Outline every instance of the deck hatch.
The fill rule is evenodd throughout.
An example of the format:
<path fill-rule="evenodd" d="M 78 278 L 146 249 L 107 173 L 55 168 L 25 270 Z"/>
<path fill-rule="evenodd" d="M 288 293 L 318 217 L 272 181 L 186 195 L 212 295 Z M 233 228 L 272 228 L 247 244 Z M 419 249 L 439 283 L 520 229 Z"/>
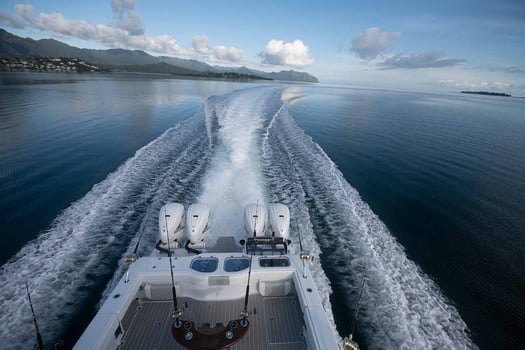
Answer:
<path fill-rule="evenodd" d="M 224 271 L 227 272 L 235 272 L 244 270 L 248 268 L 250 264 L 250 259 L 246 257 L 233 257 L 225 259 L 224 266 Z"/>
<path fill-rule="evenodd" d="M 200 258 L 200 257 L 192 260 L 191 265 L 190 264 L 191 269 L 199 272 L 203 272 L 208 273 L 216 271 L 218 266 L 218 259 L 214 257 Z"/>
<path fill-rule="evenodd" d="M 290 262 L 288 258 L 284 257 L 280 257 L 278 258 L 260 258 L 259 263 L 261 267 L 285 267 L 290 266 Z"/>

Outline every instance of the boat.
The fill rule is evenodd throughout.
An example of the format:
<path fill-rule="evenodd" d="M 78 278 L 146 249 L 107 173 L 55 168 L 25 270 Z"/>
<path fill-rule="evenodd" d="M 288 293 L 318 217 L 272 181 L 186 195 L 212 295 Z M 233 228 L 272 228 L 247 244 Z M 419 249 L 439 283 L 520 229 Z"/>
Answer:
<path fill-rule="evenodd" d="M 299 254 L 290 253 L 290 210 L 285 204 L 271 203 L 267 207 L 258 203 L 246 205 L 243 212 L 245 237 L 237 242 L 234 235 L 218 237 L 215 244 L 208 246 L 208 236 L 213 229 L 210 225 L 211 214 L 208 205 L 200 203 L 192 204 L 185 210 L 181 203 L 167 203 L 159 211 L 159 240 L 150 257 L 127 256 L 125 261 L 130 265 L 124 275 L 109 295 L 79 339 L 74 348 L 78 350 L 107 349 L 282 349 L 327 349 L 358 350 L 358 344 L 349 337 L 342 340 L 332 326 L 323 306 L 320 295 L 309 269 L 310 254 L 303 249 L 301 241 Z"/>

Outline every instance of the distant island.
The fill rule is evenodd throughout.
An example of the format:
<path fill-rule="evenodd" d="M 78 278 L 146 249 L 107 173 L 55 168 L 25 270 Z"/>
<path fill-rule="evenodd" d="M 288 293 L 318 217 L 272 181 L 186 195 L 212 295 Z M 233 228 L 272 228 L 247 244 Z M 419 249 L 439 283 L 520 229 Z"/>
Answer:
<path fill-rule="evenodd" d="M 79 73 L 100 72 L 123 72 L 169 74 L 175 76 L 211 79 L 246 80 L 275 80 L 319 83 L 317 78 L 305 72 L 300 72 L 292 70 L 276 72 L 266 72 L 245 67 L 230 67 L 212 66 L 206 63 L 192 59 L 183 59 L 175 57 L 162 56 L 156 57 L 140 50 L 113 49 L 103 50 L 77 48 L 53 39 L 47 39 L 35 40 L 14 35 L 0 28 L 0 71 L 28 71 L 51 72 Z"/>
<path fill-rule="evenodd" d="M 509 94 L 496 92 L 482 91 L 461 91 L 461 93 L 468 94 L 474 94 L 483 95 L 496 96 L 511 97 L 511 95 Z"/>

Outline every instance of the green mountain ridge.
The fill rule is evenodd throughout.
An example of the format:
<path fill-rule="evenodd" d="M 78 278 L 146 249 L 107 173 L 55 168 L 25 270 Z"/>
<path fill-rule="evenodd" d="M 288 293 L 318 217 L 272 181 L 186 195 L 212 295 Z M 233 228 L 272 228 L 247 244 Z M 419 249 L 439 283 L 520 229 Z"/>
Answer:
<path fill-rule="evenodd" d="M 244 67 L 229 67 L 211 66 L 198 60 L 164 56 L 155 57 L 141 50 L 115 49 L 100 50 L 94 49 L 83 49 L 71 46 L 53 39 L 34 40 L 13 35 L 0 27 L 0 58 L 60 57 L 77 58 L 114 70 L 119 70 L 152 73 L 163 73 L 179 75 L 202 76 L 210 76 L 215 77 L 228 75 L 229 79 L 239 77 L 253 79 L 261 78 L 276 80 L 308 82 L 318 82 L 317 78 L 305 72 L 299 72 L 291 70 L 270 73 Z"/>

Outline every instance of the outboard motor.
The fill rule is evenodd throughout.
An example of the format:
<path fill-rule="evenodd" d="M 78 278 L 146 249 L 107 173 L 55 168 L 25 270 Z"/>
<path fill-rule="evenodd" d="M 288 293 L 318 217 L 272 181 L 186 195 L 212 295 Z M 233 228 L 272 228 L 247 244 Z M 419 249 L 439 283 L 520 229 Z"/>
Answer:
<path fill-rule="evenodd" d="M 189 242 L 193 245 L 200 245 L 204 246 L 210 230 L 210 208 L 205 204 L 198 203 L 190 205 L 187 211 L 186 220 L 186 229 Z"/>
<path fill-rule="evenodd" d="M 163 205 L 159 213 L 159 240 L 158 246 L 164 250 L 168 250 L 168 238 L 169 240 L 169 247 L 172 251 L 176 248 L 180 247 L 180 243 L 182 240 L 184 232 L 184 205 L 177 203 L 170 203 Z"/>
<path fill-rule="evenodd" d="M 276 237 L 280 237 L 287 241 L 289 236 L 290 220 L 290 213 L 289 209 L 286 205 L 278 203 L 272 203 L 268 205 L 269 219 L 269 228 L 271 233 Z"/>
<path fill-rule="evenodd" d="M 250 204 L 245 207 L 244 214 L 244 219 L 245 229 L 249 237 L 260 237 L 264 236 L 266 232 L 267 214 L 266 209 L 263 205 L 259 204 Z"/>

